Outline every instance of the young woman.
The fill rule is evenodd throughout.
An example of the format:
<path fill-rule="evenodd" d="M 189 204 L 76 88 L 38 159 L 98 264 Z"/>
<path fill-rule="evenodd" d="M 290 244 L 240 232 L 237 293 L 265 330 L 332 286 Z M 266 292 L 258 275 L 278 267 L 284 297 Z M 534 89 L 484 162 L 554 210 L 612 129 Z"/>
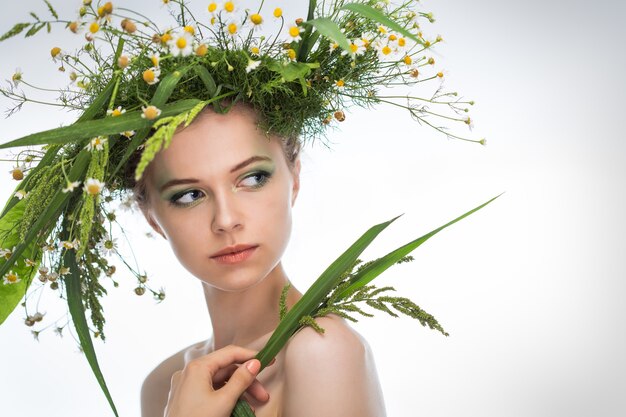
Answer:
<path fill-rule="evenodd" d="M 380 416 L 385 414 L 383 401 L 372 356 L 364 340 L 341 319 L 333 315 L 317 320 L 326 332 L 322 335 L 307 327 L 291 339 L 272 365 L 254 379 L 259 368 L 258 361 L 250 360 L 263 346 L 279 322 L 279 293 L 289 281 L 280 261 L 290 237 L 292 207 L 298 195 L 300 163 L 296 147 L 275 136 L 266 136 L 258 127 L 257 115 L 249 106 L 238 104 L 225 114 L 216 113 L 208 108 L 188 127 L 177 132 L 168 148 L 157 154 L 136 188 L 137 199 L 146 218 L 154 230 L 168 241 L 181 264 L 201 281 L 210 315 L 213 337 L 184 349 L 164 361 L 147 377 L 142 390 L 142 413 L 143 417 L 170 416 L 228 416 L 239 395 L 247 388 L 246 398 L 260 416 Z M 287 297 L 287 306 L 292 306 L 302 295 L 292 286 Z M 223 381 L 234 371 L 226 386 Z"/>

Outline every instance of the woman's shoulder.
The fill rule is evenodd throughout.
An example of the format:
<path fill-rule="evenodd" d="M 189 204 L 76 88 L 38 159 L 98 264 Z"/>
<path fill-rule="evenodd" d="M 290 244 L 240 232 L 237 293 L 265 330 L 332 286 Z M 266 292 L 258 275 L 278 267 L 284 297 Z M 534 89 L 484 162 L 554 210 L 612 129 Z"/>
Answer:
<path fill-rule="evenodd" d="M 330 315 L 316 319 L 317 324 L 325 331 L 320 333 L 311 327 L 302 328 L 287 344 L 285 350 L 285 402 L 284 407 L 285 415 L 312 416 L 343 416 L 348 415 L 371 416 L 385 416 L 384 403 L 371 350 L 364 339 L 339 316 Z"/>
<path fill-rule="evenodd" d="M 189 360 L 202 354 L 207 346 L 207 342 L 203 341 L 189 346 L 175 353 L 158 364 L 147 376 L 142 384 L 141 393 L 141 407 L 142 417 L 162 417 L 167 401 L 171 384 L 172 375 L 177 371 L 182 370 Z"/>

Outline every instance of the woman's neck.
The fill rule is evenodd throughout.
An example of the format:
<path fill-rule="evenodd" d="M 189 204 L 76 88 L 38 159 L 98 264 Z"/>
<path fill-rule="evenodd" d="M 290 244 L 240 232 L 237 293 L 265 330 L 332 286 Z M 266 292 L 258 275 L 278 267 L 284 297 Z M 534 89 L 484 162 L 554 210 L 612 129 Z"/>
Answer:
<path fill-rule="evenodd" d="M 263 281 L 253 287 L 241 292 L 226 292 L 207 285 L 203 285 L 205 297 L 213 329 L 212 349 L 219 349 L 230 344 L 246 346 L 266 335 L 275 329 L 279 321 L 279 302 L 281 291 L 289 281 L 280 262 Z M 287 297 L 287 306 L 291 307 L 302 295 L 292 286 Z"/>

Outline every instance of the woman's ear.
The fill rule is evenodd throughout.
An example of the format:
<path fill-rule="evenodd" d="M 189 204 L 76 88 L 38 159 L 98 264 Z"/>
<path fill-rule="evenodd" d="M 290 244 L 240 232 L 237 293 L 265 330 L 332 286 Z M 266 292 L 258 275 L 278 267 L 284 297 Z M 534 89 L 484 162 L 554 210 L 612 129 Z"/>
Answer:
<path fill-rule="evenodd" d="M 167 240 L 167 238 L 164 233 L 157 221 L 155 219 L 150 210 L 146 208 L 142 208 L 141 210 L 146 220 L 153 230 Z"/>
<path fill-rule="evenodd" d="M 292 195 L 292 199 L 291 204 L 294 205 L 297 196 L 300 188 L 300 174 L 301 166 L 300 157 L 298 156 L 294 162 L 292 169 L 291 169 L 293 177 Z"/>

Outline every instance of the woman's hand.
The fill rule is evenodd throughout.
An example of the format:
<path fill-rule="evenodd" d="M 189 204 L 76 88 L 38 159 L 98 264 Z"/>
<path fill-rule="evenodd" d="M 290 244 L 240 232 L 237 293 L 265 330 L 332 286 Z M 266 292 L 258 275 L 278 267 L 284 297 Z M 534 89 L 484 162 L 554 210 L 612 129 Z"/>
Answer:
<path fill-rule="evenodd" d="M 212 353 L 190 361 L 183 370 L 177 372 L 172 376 L 171 387 L 165 412 L 165 417 L 229 417 L 239 397 L 246 392 L 260 402 L 266 402 L 269 398 L 269 394 L 255 378 L 260 369 L 260 362 L 253 358 L 257 352 L 235 346 L 228 346 Z"/>

